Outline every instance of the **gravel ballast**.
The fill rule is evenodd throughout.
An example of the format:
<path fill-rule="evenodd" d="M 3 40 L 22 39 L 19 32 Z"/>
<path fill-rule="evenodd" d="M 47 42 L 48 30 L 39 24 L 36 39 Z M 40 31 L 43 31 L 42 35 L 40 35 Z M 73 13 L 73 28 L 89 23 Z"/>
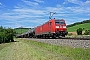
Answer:
<path fill-rule="evenodd" d="M 33 39 L 29 38 L 29 40 L 35 40 L 33 41 L 43 42 L 56 45 L 61 46 L 59 45 L 65 46 L 69 46 L 74 48 L 78 47 L 79 48 L 90 48 L 90 40 L 75 40 L 69 39 L 71 40 L 67 39 Z"/>

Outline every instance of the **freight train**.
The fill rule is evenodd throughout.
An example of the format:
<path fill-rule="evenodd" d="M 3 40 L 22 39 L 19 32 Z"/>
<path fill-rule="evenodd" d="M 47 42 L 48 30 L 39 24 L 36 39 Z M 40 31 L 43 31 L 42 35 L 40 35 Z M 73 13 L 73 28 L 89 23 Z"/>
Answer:
<path fill-rule="evenodd" d="M 38 26 L 35 28 L 30 29 L 29 31 L 20 35 L 19 35 L 15 37 L 26 38 L 32 38 L 30 37 L 37 38 L 54 38 L 59 37 L 57 38 L 62 37 L 66 37 L 64 36 L 68 34 L 66 26 L 65 20 L 61 19 L 57 19 L 53 18 L 55 19 L 50 19 L 49 21 L 45 23 L 40 26 Z"/>

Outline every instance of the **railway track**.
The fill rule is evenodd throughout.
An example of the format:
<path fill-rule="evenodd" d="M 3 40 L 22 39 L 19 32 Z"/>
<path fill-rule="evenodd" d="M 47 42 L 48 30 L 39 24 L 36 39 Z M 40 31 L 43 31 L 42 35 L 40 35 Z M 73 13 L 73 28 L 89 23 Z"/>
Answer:
<path fill-rule="evenodd" d="M 54 39 L 50 38 L 48 39 L 34 38 L 26 38 L 29 40 L 33 40 L 38 42 L 42 42 L 50 44 L 52 44 L 60 46 L 62 45 L 63 46 L 68 46 L 76 48 L 76 47 L 83 48 L 90 48 L 90 37 L 64 37 L 66 38 L 62 37 L 64 38 L 58 38 Z"/>
<path fill-rule="evenodd" d="M 61 39 L 67 39 L 78 40 L 90 40 L 90 37 L 65 37 L 63 38 L 58 38 Z"/>
<path fill-rule="evenodd" d="M 85 36 L 87 37 L 82 36 L 84 37 L 63 37 L 57 38 L 59 37 L 55 38 L 34 38 L 37 39 L 63 39 L 70 40 L 68 39 L 73 40 L 90 40 L 90 36 Z"/>

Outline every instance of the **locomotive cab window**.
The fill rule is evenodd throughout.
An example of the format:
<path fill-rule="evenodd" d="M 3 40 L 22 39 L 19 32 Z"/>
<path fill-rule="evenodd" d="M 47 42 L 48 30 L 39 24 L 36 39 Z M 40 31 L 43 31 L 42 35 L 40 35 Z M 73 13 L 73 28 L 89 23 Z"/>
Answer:
<path fill-rule="evenodd" d="M 55 24 L 65 24 L 65 22 L 63 21 L 58 20 L 60 21 L 55 21 Z"/>

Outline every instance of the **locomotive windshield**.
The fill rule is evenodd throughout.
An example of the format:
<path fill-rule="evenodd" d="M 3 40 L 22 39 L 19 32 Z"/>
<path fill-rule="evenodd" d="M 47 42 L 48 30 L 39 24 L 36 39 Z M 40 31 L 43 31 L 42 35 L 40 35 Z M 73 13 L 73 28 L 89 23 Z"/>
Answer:
<path fill-rule="evenodd" d="M 66 23 L 62 20 L 55 20 L 55 24 L 64 24 Z"/>

